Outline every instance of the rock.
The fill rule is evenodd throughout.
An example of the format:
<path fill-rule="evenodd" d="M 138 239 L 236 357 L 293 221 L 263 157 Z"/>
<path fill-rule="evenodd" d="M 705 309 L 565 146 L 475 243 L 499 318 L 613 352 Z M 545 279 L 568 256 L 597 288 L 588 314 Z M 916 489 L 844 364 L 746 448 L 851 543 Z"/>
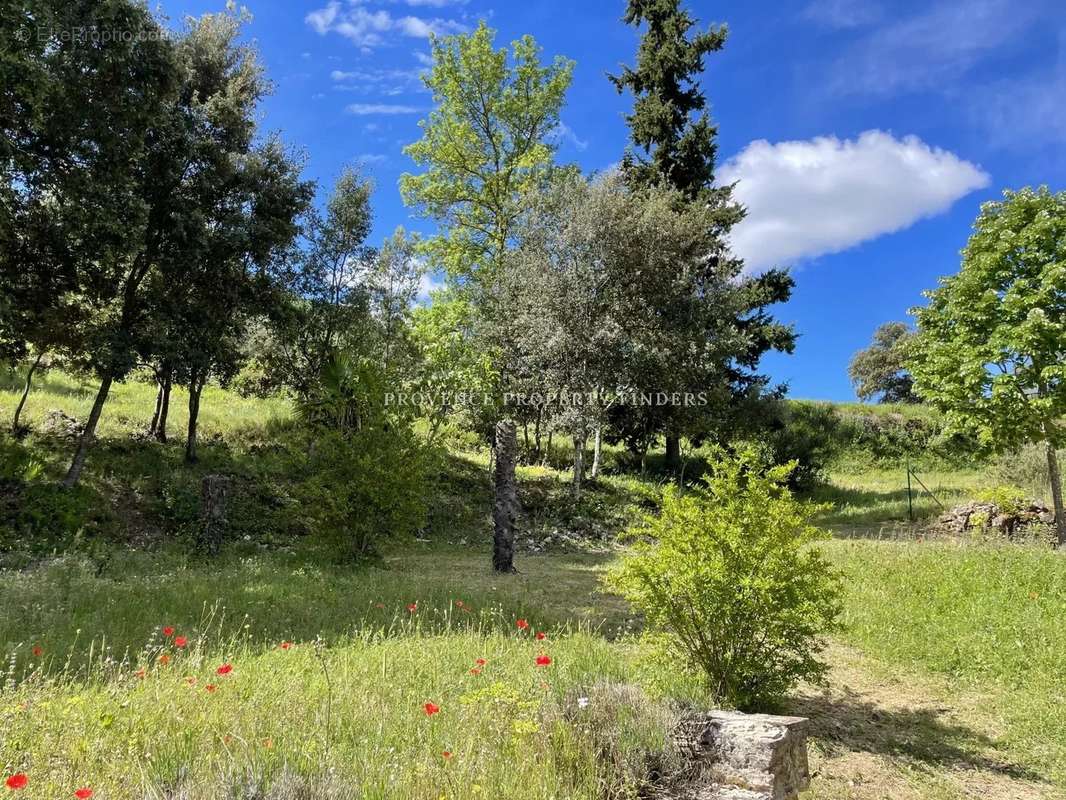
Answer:
<path fill-rule="evenodd" d="M 810 778 L 806 743 L 808 722 L 803 718 L 721 711 L 713 711 L 689 721 L 686 725 L 688 744 L 692 758 L 707 765 L 709 777 L 690 787 L 687 794 L 680 795 L 690 800 L 793 800 L 809 786 Z"/>
<path fill-rule="evenodd" d="M 1043 505 L 1035 501 L 1020 509 L 1002 509 L 992 502 L 971 501 L 955 507 L 941 514 L 936 523 L 935 527 L 957 534 L 962 534 L 975 530 L 991 528 L 996 530 L 1011 539 L 1019 528 L 1035 524 L 1051 524 L 1054 520 L 1054 512 Z"/>
<path fill-rule="evenodd" d="M 52 409 L 46 413 L 42 426 L 42 432 L 49 435 L 75 440 L 80 437 L 84 429 L 84 425 L 75 418 L 68 415 L 59 409 Z"/>

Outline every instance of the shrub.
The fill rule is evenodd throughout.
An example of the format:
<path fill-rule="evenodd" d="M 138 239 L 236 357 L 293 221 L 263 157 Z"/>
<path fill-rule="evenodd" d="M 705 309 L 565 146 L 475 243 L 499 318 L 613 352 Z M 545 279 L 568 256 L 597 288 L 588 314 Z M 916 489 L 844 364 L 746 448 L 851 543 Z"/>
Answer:
<path fill-rule="evenodd" d="M 316 532 L 349 556 L 364 557 L 375 553 L 379 544 L 387 539 L 414 535 L 426 522 L 433 453 L 408 429 L 365 428 L 361 431 L 348 433 L 317 431 L 308 465 L 308 475 L 297 490 L 297 496 Z"/>
<path fill-rule="evenodd" d="M 975 494 L 975 499 L 980 502 L 989 503 L 997 507 L 1001 513 L 1011 515 L 1017 514 L 1029 506 L 1031 501 L 1025 490 L 1010 485 L 999 485 L 983 489 Z"/>
<path fill-rule="evenodd" d="M 796 501 L 785 486 L 795 463 L 767 468 L 751 448 L 729 457 L 719 455 L 711 464 L 705 490 L 682 494 L 673 486 L 665 492 L 661 515 L 629 533 L 639 538 L 632 551 L 607 577 L 608 585 L 646 614 L 647 636 L 669 655 L 703 671 L 716 700 L 747 709 L 770 705 L 801 679 L 816 681 L 824 676 L 825 666 L 816 658 L 822 646 L 822 635 L 834 629 L 841 606 L 840 577 L 811 543 L 824 535 L 808 521 L 821 508 Z"/>

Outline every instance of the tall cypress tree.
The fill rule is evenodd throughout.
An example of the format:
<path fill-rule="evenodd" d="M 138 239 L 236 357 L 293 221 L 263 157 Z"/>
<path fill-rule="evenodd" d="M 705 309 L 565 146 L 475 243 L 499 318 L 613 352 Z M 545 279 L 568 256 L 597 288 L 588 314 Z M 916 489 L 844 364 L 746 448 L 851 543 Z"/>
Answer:
<path fill-rule="evenodd" d="M 704 68 L 704 57 L 723 49 L 728 31 L 724 25 L 700 30 L 697 22 L 681 5 L 681 0 L 629 0 L 623 22 L 644 29 L 634 69 L 625 65 L 620 76 L 609 76 L 619 92 L 630 91 L 635 97 L 633 113 L 626 116 L 632 142 L 642 153 L 627 150 L 622 165 L 627 182 L 635 188 L 666 184 L 675 189 L 689 202 L 705 203 L 714 209 L 713 221 L 721 246 L 703 260 L 702 268 L 714 273 L 717 279 L 735 280 L 736 296 L 728 309 L 704 309 L 704 314 L 692 314 L 692 305 L 700 305 L 698 297 L 679 298 L 678 309 L 659 309 L 660 318 L 690 329 L 684 336 L 711 338 L 728 329 L 742 335 L 743 344 L 718 374 L 726 373 L 734 399 L 749 398 L 767 382 L 752 371 L 766 349 L 791 351 L 795 340 L 791 328 L 775 322 L 765 310 L 767 305 L 788 300 L 793 283 L 787 273 L 775 269 L 753 278 L 740 278 L 742 262 L 730 254 L 725 240 L 732 227 L 743 219 L 746 210 L 733 199 L 731 186 L 713 186 L 717 154 L 717 126 L 712 123 L 698 79 Z M 687 415 L 669 407 L 655 410 L 649 423 L 665 435 L 667 467 L 676 473 L 680 467 L 680 435 L 690 422 Z M 664 365 L 661 375 L 678 377 L 684 373 L 676 361 Z M 682 380 L 714 373 L 698 363 Z M 736 314 L 729 322 L 715 317 L 716 313 Z M 729 414 L 711 414 L 721 420 Z"/>
<path fill-rule="evenodd" d="M 723 48 L 728 34 L 725 25 L 695 33 L 696 21 L 680 5 L 680 0 L 629 0 L 624 22 L 636 26 L 647 25 L 638 50 L 636 68 L 624 67 L 621 76 L 610 76 L 618 91 L 631 91 L 635 97 L 633 113 L 626 117 L 633 143 L 647 154 L 647 159 L 627 153 L 624 163 L 627 176 L 635 184 L 654 185 L 665 181 L 693 200 L 711 191 L 717 152 L 717 127 L 710 121 L 706 100 L 696 80 L 704 68 L 704 57 Z"/>

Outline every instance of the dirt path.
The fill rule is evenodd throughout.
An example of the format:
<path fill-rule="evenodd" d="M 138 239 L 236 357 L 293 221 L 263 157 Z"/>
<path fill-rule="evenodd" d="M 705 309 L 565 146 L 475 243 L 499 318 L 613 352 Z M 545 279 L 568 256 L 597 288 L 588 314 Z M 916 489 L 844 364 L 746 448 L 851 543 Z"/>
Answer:
<path fill-rule="evenodd" d="M 930 678 L 915 679 L 892 671 L 851 648 L 835 644 L 828 653 L 832 668 L 828 690 L 807 690 L 791 702 L 787 712 L 811 718 L 810 758 L 813 781 L 805 800 L 951 800 L 968 797 L 989 800 L 1050 800 L 1066 797 L 1066 793 L 1019 764 L 997 744 L 997 725 L 979 696 L 961 696 Z"/>

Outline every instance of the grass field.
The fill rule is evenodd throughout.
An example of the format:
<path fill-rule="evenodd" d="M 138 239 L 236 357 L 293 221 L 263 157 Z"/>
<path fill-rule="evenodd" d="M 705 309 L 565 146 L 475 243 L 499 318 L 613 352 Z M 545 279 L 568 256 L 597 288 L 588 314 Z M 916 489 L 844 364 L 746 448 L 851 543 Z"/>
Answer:
<path fill-rule="evenodd" d="M 685 708 L 709 704 L 698 683 L 678 665 L 652 662 L 634 637 L 641 622 L 621 600 L 601 592 L 599 578 L 615 556 L 609 536 L 642 511 L 654 508 L 655 480 L 614 476 L 592 485 L 579 505 L 568 500 L 565 474 L 541 467 L 520 470 L 527 529 L 539 536 L 566 529 L 591 538 L 597 552 L 519 553 L 517 576 L 497 576 L 489 570 L 486 463 L 482 456 L 452 458 L 442 478 L 424 541 L 396 542 L 380 563 L 354 567 L 331 563 L 306 539 L 258 538 L 284 494 L 256 431 L 287 414 L 286 403 L 245 400 L 216 390 L 204 403 L 204 463 L 190 471 L 180 463 L 180 446 L 130 440 L 152 414 L 153 387 L 136 383 L 118 386 L 102 420 L 102 440 L 88 463 L 85 502 L 106 504 L 108 529 L 125 544 L 75 541 L 70 555 L 33 551 L 0 571 L 0 645 L 7 667 L 0 699 L 0 770 L 29 775 L 25 798 L 68 798 L 77 787 L 90 786 L 99 798 L 414 798 L 574 798 L 628 798 L 651 768 L 670 770 L 662 754 L 673 724 Z M 1066 798 L 1066 561 L 1056 553 L 1028 547 L 973 543 L 841 539 L 821 545 L 844 573 L 845 629 L 829 643 L 830 677 L 825 687 L 800 687 L 781 710 L 811 717 L 812 799 L 841 800 Z M 197 475 L 212 468 L 238 472 L 258 503 L 234 510 L 241 535 L 215 560 L 192 555 L 184 540 L 165 531 L 195 498 Z M 906 519 L 905 471 L 864 467 L 860 472 L 834 472 L 815 498 L 835 504 L 822 523 L 866 536 Z M 32 397 L 27 418 L 36 426 L 52 407 L 83 417 L 92 389 L 54 372 Z M 973 472 L 921 473 L 929 488 L 948 505 L 986 483 L 988 476 Z M 33 434 L 26 444 L 53 475 L 61 468 L 70 444 Z M 170 429 L 180 437 L 184 411 L 176 399 Z M 0 414 L 9 415 L 16 393 L 0 392 Z"/>

